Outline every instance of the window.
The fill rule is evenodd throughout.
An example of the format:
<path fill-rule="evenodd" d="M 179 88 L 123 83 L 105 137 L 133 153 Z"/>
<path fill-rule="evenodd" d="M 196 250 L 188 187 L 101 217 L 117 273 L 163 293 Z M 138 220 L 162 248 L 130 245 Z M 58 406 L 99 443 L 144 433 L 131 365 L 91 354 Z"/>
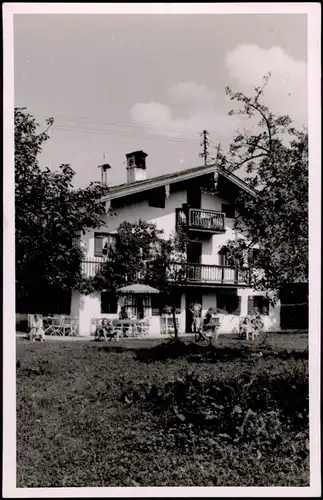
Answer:
<path fill-rule="evenodd" d="M 162 314 L 165 314 L 165 307 L 168 306 L 175 304 L 176 310 L 180 312 L 181 306 L 181 296 L 182 295 L 178 294 L 173 297 L 166 297 L 162 295 L 152 295 L 151 298 L 152 316 L 158 316 Z"/>
<path fill-rule="evenodd" d="M 134 294 L 129 294 L 124 297 L 124 305 L 129 315 L 137 318 L 142 319 L 148 316 L 151 306 L 151 295 L 142 296 Z"/>
<path fill-rule="evenodd" d="M 221 210 L 225 215 L 228 218 L 234 219 L 235 217 L 235 210 L 233 206 L 229 204 L 222 204 L 221 206 Z"/>
<path fill-rule="evenodd" d="M 256 262 L 259 256 L 260 250 L 256 248 L 255 248 L 250 251 L 250 258 L 252 262 Z"/>
<path fill-rule="evenodd" d="M 150 207 L 161 208 L 165 208 L 165 200 L 166 196 L 165 192 L 165 188 L 163 185 L 162 187 L 153 189 L 149 191 L 148 196 L 148 203 Z"/>
<path fill-rule="evenodd" d="M 248 299 L 248 315 L 252 315 L 255 311 L 255 309 L 259 310 L 260 314 L 264 315 L 268 315 L 269 313 L 269 301 L 266 297 L 262 296 L 258 295 L 260 296 L 254 295 L 256 296 L 249 296 Z"/>
<path fill-rule="evenodd" d="M 230 265 L 228 261 L 228 258 L 226 252 L 219 252 L 219 256 L 220 266 L 228 266 Z"/>
<path fill-rule="evenodd" d="M 241 297 L 236 295 L 223 294 L 219 294 L 218 296 L 217 294 L 217 311 L 220 313 L 225 314 L 229 314 L 240 315 L 241 305 Z"/>
<path fill-rule="evenodd" d="M 97 257 L 101 257 L 108 254 L 110 248 L 115 244 L 116 236 L 115 234 L 105 233 L 95 233 L 94 236 L 94 255 Z"/>
<path fill-rule="evenodd" d="M 104 291 L 102 292 L 101 293 L 101 313 L 108 314 L 116 314 L 117 312 L 117 297 L 115 292 L 111 291 Z"/>
<path fill-rule="evenodd" d="M 77 248 L 81 248 L 81 231 L 75 231 L 72 241 L 72 245 Z"/>

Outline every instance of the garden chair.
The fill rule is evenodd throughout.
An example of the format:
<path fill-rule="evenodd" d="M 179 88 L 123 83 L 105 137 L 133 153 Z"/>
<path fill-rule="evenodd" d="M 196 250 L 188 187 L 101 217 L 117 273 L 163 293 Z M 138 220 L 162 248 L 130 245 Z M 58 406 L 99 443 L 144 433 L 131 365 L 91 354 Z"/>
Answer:
<path fill-rule="evenodd" d="M 78 334 L 78 318 L 69 318 L 69 317 L 64 319 L 63 328 L 63 335 L 68 336 L 77 336 Z"/>
<path fill-rule="evenodd" d="M 62 336 L 64 333 L 64 327 L 65 317 L 63 316 L 58 317 L 53 316 L 53 317 L 49 319 L 49 323 L 44 331 L 45 335 L 53 335 Z"/>
<path fill-rule="evenodd" d="M 145 319 L 143 323 L 142 324 L 137 326 L 137 335 L 142 336 L 148 335 L 149 331 L 149 319 Z"/>

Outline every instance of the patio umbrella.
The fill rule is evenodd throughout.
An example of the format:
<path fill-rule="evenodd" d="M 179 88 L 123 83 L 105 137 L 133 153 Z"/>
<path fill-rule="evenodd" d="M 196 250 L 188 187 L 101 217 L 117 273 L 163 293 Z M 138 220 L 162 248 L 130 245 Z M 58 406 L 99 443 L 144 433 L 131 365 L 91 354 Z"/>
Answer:
<path fill-rule="evenodd" d="M 133 284 L 121 288 L 117 290 L 117 293 L 126 294 L 145 294 L 143 295 L 152 294 L 159 294 L 159 290 L 150 286 L 142 284 Z"/>

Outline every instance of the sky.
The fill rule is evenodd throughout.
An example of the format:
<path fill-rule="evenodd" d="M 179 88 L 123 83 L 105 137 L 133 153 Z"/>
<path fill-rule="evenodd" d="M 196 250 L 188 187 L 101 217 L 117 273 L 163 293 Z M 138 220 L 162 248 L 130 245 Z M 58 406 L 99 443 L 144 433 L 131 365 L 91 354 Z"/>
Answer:
<path fill-rule="evenodd" d="M 266 89 L 264 101 L 275 114 L 289 113 L 298 128 L 307 125 L 307 16 L 303 14 L 183 14 L 167 15 L 144 14 L 14 14 L 14 40 L 15 106 L 23 106 L 36 117 L 41 129 L 45 128 L 45 118 L 54 117 L 55 121 L 40 159 L 40 165 L 47 165 L 54 170 L 64 163 L 70 164 L 76 173 L 74 185 L 83 188 L 90 182 L 100 180 L 99 164 L 110 163 L 108 184 L 115 185 L 126 181 L 125 153 L 143 149 L 147 154 L 147 177 L 194 167 L 202 164 L 199 132 L 206 128 L 210 133 L 210 156 L 215 155 L 218 143 L 225 152 L 237 129 L 247 125 L 243 120 L 227 115 L 231 104 L 225 94 L 225 86 L 229 86 L 235 91 L 251 93 L 254 86 L 260 84 L 263 76 L 270 71 L 272 75 Z"/>

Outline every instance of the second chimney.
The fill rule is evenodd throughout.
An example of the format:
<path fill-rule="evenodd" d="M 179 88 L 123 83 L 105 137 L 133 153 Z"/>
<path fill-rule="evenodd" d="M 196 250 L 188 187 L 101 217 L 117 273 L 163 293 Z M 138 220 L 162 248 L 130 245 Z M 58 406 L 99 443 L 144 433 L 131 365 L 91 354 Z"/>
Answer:
<path fill-rule="evenodd" d="M 146 178 L 146 157 L 148 156 L 145 152 L 141 151 L 137 151 L 126 154 L 127 164 L 127 183 L 130 183 L 145 180 Z"/>

